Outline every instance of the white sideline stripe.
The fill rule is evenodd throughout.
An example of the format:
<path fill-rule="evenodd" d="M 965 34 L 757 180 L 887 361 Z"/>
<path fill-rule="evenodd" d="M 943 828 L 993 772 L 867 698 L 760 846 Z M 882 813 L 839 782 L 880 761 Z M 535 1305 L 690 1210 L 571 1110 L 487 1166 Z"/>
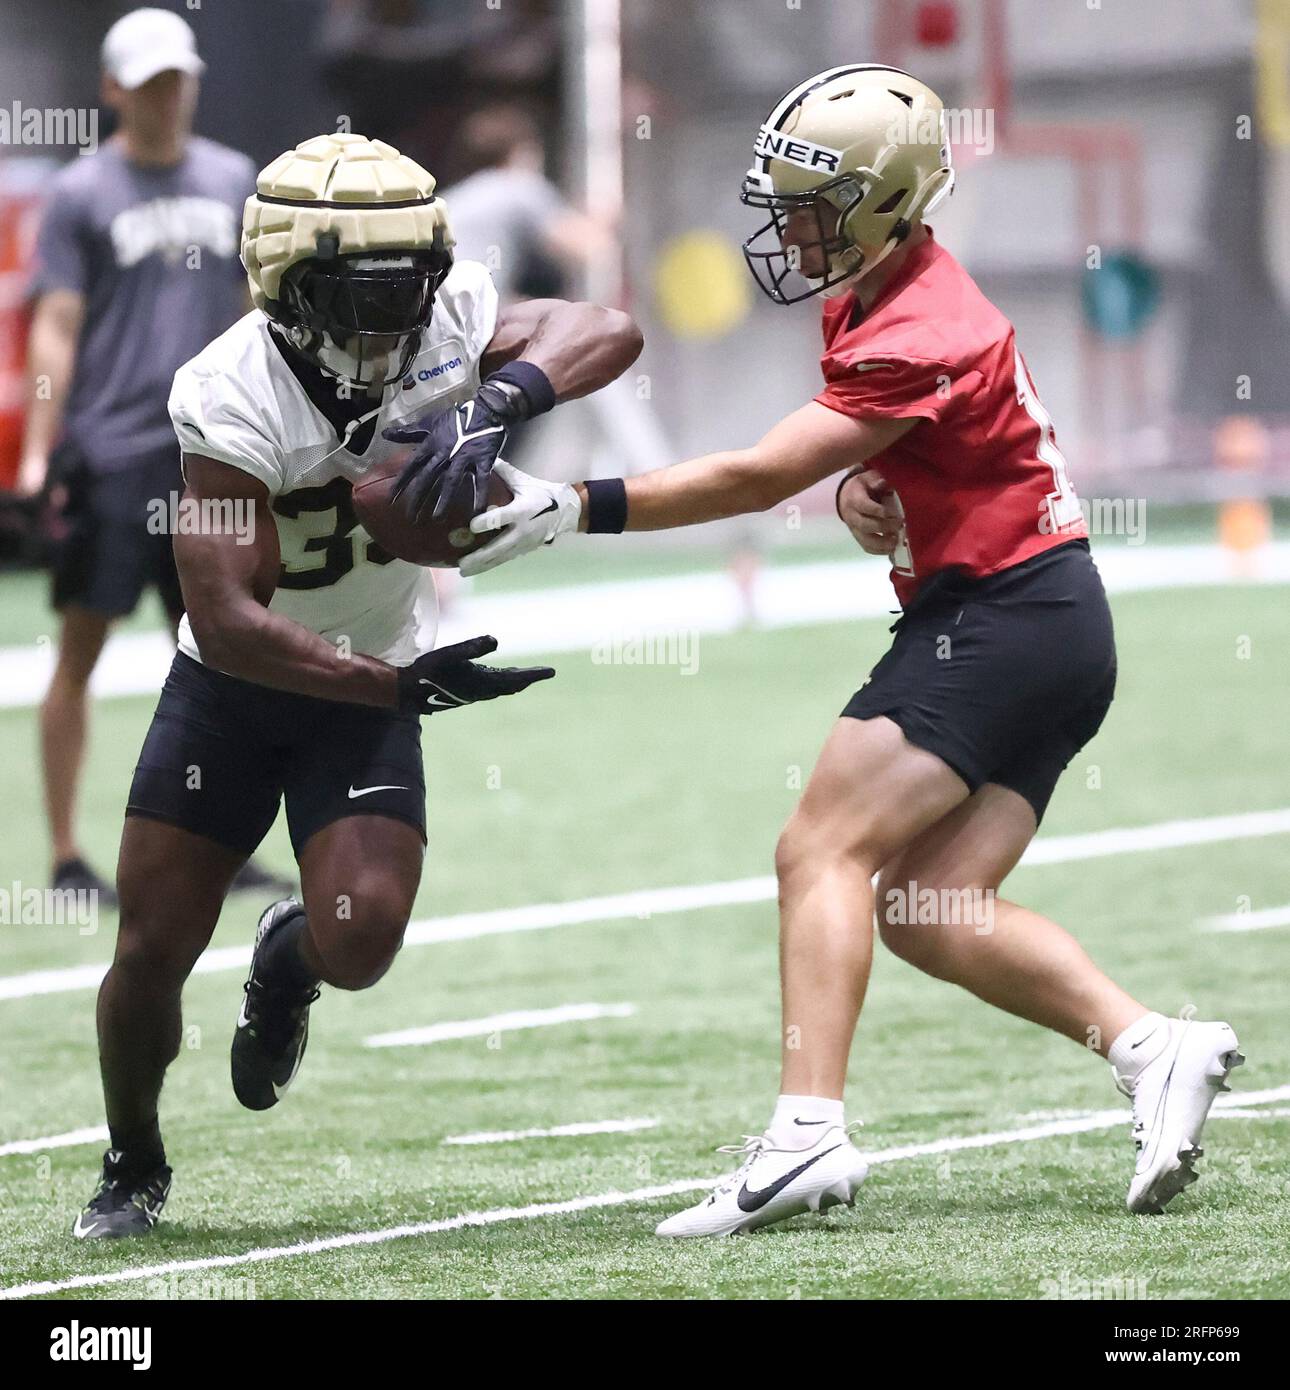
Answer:
<path fill-rule="evenodd" d="M 81 1288 L 109 1286 L 176 1274 L 259 1263 L 365 1245 L 375 1245 L 416 1236 L 631 1204 L 713 1187 L 721 1179 L 709 1177 L 626 1191 L 613 1191 L 556 1202 L 467 1213 L 455 1217 L 364 1232 L 356 1232 L 284 1246 L 257 1248 L 237 1254 L 206 1257 L 48 1281 L 36 1281 L 0 1288 L 0 1300 L 11 1300 Z M 1129 1110 L 1122 1108 L 1030 1127 L 989 1134 L 957 1137 L 875 1151 L 864 1155 L 871 1165 L 995 1145 L 1028 1142 L 1063 1134 L 1114 1127 L 1129 1122 Z M 1273 1100 L 1290 1099 L 1289 1085 L 1269 1090 L 1219 1095 L 1214 1106 L 1240 1109 Z"/>
<path fill-rule="evenodd" d="M 1200 925 L 1207 930 L 1217 932 L 1245 932 L 1275 928 L 1290 925 L 1290 905 L 1286 905 L 1241 913 L 1225 914 L 1202 919 Z"/>
<path fill-rule="evenodd" d="M 11 1141 L 0 1145 L 0 1156 L 38 1153 L 53 1149 L 108 1141 L 107 1126 L 83 1128 L 59 1134 L 32 1139 Z"/>
<path fill-rule="evenodd" d="M 564 902 L 547 903 L 422 919 L 409 924 L 403 945 L 432 944 L 516 932 L 662 915 L 707 908 L 774 901 L 777 890 L 773 875 L 738 880 L 650 889 Z M 1127 854 L 1290 833 L 1290 808 L 1041 838 L 1029 845 L 1020 865 L 1034 867 Z M 108 966 L 104 963 L 0 976 L 0 1001 L 98 987 Z M 247 969 L 250 959 L 250 945 L 210 949 L 200 957 L 192 973 L 205 974 Z"/>
<path fill-rule="evenodd" d="M 477 1132 L 445 1137 L 440 1143 L 447 1145 L 478 1145 L 510 1142 L 535 1138 L 567 1137 L 609 1133 L 627 1133 L 650 1129 L 657 1126 L 659 1120 L 650 1118 L 630 1118 L 628 1119 L 573 1123 L 547 1128 L 533 1128 L 518 1130 Z"/>
<path fill-rule="evenodd" d="M 370 1036 L 365 1041 L 366 1046 L 375 1048 L 432 1044 L 451 1040 L 490 1035 L 498 1032 L 531 1029 L 578 1021 L 630 1017 L 636 1013 L 636 1005 L 629 1003 L 602 1004 L 592 1003 L 578 1003 L 542 1009 L 512 1011 L 471 1020 L 451 1021 Z"/>
<path fill-rule="evenodd" d="M 1140 827 L 1115 829 L 1078 835 L 1049 837 L 1032 842 L 1020 862 L 1026 866 L 1071 862 L 1107 856 L 1270 836 L 1290 832 L 1290 808 L 1187 820 L 1168 821 Z"/>
<path fill-rule="evenodd" d="M 614 1191 L 557 1202 L 465 1213 L 459 1216 L 371 1231 L 350 1233 L 286 1246 L 259 1248 L 237 1254 L 175 1261 L 99 1274 L 78 1275 L 65 1280 L 33 1282 L 0 1288 L 0 1300 L 23 1298 L 71 1289 L 120 1284 L 163 1276 L 257 1263 L 366 1245 L 376 1245 L 411 1237 L 616 1206 L 674 1195 L 712 1186 L 712 1179 L 682 1181 L 624 1192 Z"/>
<path fill-rule="evenodd" d="M 735 583 L 725 571 L 711 570 L 659 578 L 600 582 L 493 594 L 466 587 L 443 621 L 437 640 L 448 644 L 481 632 L 494 633 L 507 657 L 588 650 L 608 638 L 678 631 L 719 634 L 737 631 L 744 622 L 743 600 Z M 775 629 L 883 616 L 896 607 L 885 560 L 859 555 L 847 560 L 766 565 L 755 578 L 755 605 L 759 627 Z M 1254 556 L 1255 575 L 1237 576 L 1230 552 L 1216 544 L 1098 547 L 1095 560 L 1110 593 L 1223 585 L 1238 579 L 1255 584 L 1290 584 L 1290 542 L 1275 542 Z M 92 677 L 91 690 L 96 699 L 158 693 L 174 651 L 165 633 L 149 632 L 112 636 Z M 0 647 L 0 707 L 33 706 L 42 699 L 52 671 L 54 643 Z"/>

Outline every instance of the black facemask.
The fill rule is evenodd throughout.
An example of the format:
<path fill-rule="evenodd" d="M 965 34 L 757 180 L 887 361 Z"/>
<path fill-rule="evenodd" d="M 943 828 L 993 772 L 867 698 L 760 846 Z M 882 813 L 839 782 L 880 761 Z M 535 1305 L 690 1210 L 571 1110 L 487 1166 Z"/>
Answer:
<path fill-rule="evenodd" d="M 435 293 L 452 266 L 450 252 L 406 253 L 390 251 L 315 259 L 300 263 L 284 277 L 276 318 L 291 331 L 293 345 L 324 370 L 363 385 L 371 384 L 365 368 L 380 358 L 388 363 L 383 379 L 390 384 L 400 379 L 419 351 L 421 335 L 432 315 Z"/>
<path fill-rule="evenodd" d="M 844 271 L 831 270 L 831 259 L 855 247 L 838 231 L 848 211 L 863 198 L 865 190 L 852 175 L 846 175 L 818 188 L 799 195 L 765 193 L 745 185 L 740 193 L 743 204 L 768 211 L 770 218 L 742 243 L 745 259 L 758 285 L 773 302 L 786 305 L 796 303 L 826 291 L 852 277 L 863 264 L 862 257 Z M 826 269 L 822 279 L 808 278 L 801 272 L 800 253 L 804 248 L 800 243 L 786 249 L 784 241 L 789 215 L 803 208 L 813 212 L 818 236 L 804 247 L 817 251 Z M 803 282 L 805 287 L 796 293 L 791 292 L 793 275 Z M 835 193 L 835 201 L 826 201 L 821 195 L 827 190 Z M 829 215 L 836 229 L 830 233 L 825 220 Z"/>

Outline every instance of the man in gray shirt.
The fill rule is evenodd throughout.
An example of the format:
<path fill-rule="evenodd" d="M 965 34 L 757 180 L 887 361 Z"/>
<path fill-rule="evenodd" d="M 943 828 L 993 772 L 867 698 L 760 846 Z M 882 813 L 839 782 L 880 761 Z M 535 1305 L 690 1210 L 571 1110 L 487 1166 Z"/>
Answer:
<path fill-rule="evenodd" d="M 516 299 L 560 295 L 567 287 L 562 283 L 613 244 L 612 230 L 601 222 L 569 205 L 543 172 L 545 157 L 536 122 L 522 109 L 508 104 L 482 108 L 463 123 L 460 135 L 463 157 L 474 171 L 444 194 L 450 209 L 458 257 L 479 261 L 488 267 L 504 304 Z"/>
<path fill-rule="evenodd" d="M 103 43 L 103 100 L 119 114 L 119 130 L 97 153 L 75 159 L 55 177 L 37 243 L 28 370 L 31 386 L 18 489 L 31 495 L 52 484 L 60 498 L 67 532 L 55 569 L 53 599 L 62 619 L 56 670 L 41 710 L 41 748 L 56 888 L 99 890 L 101 903 L 114 905 L 114 895 L 84 861 L 75 836 L 74 809 L 85 744 L 88 683 L 113 620 L 133 612 L 145 587 L 156 586 L 173 625 L 183 610 L 168 528 L 149 527 L 149 503 L 182 489 L 178 452 L 166 406 L 173 373 L 246 310 L 238 246 L 242 203 L 254 187 L 255 168 L 247 156 L 190 133 L 202 64 L 191 29 L 176 13 L 143 8 L 129 13 L 110 29 Z"/>

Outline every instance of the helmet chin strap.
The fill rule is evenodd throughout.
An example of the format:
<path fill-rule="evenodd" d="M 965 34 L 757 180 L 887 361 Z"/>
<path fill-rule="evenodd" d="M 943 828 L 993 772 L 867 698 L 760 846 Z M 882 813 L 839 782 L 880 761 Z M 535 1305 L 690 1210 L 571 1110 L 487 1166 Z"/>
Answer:
<path fill-rule="evenodd" d="M 399 348 L 399 361 L 395 360 L 393 353 L 385 353 L 365 361 L 360 360 L 347 350 L 325 340 L 314 352 L 314 359 L 324 371 L 353 387 L 375 396 L 382 394 L 393 383 L 397 383 L 415 358 L 420 337 L 419 333 L 413 335 Z M 362 374 L 365 368 L 371 373 L 366 379 Z"/>
<path fill-rule="evenodd" d="M 823 298 L 830 299 L 839 297 L 849 292 L 887 256 L 897 243 L 891 240 L 878 255 L 870 261 L 863 261 L 842 278 L 820 291 Z M 850 246 L 847 250 L 830 259 L 830 272 L 843 271 L 844 267 L 841 263 L 850 258 L 864 255 L 858 248 Z M 811 282 L 818 284 L 818 280 Z"/>
<path fill-rule="evenodd" d="M 916 224 L 906 224 L 903 235 L 892 236 L 872 259 L 862 259 L 862 264 L 840 281 L 821 292 L 824 298 L 833 298 L 849 292 L 863 279 L 869 275 L 899 246 L 904 244 Z M 855 253 L 864 256 L 859 247 L 851 247 L 830 260 L 830 269 L 843 269 L 839 263 Z"/>

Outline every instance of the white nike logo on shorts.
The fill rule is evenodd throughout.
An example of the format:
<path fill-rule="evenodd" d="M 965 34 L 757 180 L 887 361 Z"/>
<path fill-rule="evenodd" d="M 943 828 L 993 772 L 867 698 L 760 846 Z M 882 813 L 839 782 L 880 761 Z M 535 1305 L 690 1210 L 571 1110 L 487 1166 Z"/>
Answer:
<path fill-rule="evenodd" d="M 356 789 L 351 785 L 348 790 L 348 798 L 352 799 L 376 792 L 387 790 L 410 790 L 408 786 L 386 785 L 373 786 L 360 789 Z"/>

